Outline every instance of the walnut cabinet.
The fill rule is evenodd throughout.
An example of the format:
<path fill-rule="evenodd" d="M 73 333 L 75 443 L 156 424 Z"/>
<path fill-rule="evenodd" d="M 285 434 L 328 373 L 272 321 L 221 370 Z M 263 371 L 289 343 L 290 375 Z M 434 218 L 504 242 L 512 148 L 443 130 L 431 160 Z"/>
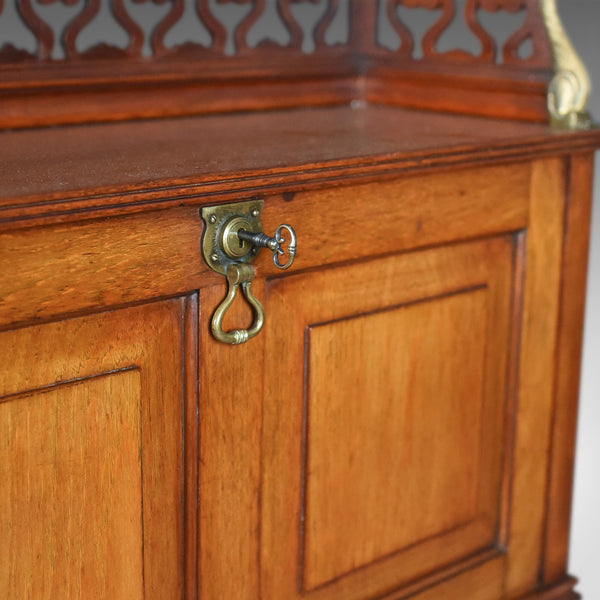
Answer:
<path fill-rule="evenodd" d="M 0 596 L 13 599 L 64 598 L 248 600 L 455 600 L 572 600 L 575 580 L 566 573 L 569 514 L 589 218 L 594 133 L 556 134 L 543 125 L 437 115 L 435 135 L 418 136 L 430 114 L 400 108 L 322 108 L 267 116 L 197 117 L 182 121 L 100 126 L 91 142 L 88 127 L 1 133 L 10 150 L 6 163 L 44 170 L 54 185 L 7 172 L 0 243 Z M 277 271 L 264 250 L 257 259 L 254 292 L 264 305 L 267 321 L 261 334 L 239 347 L 222 344 L 211 337 L 210 317 L 225 295 L 225 281 L 201 259 L 202 207 L 250 197 L 264 198 L 264 231 L 289 222 L 298 235 L 298 256 L 290 271 Z M 158 182 L 168 168 L 169 142 L 188 157 L 196 134 L 223 118 L 238 133 L 258 118 L 271 143 L 283 117 L 322 141 L 315 163 L 280 169 L 276 158 L 302 142 L 299 133 L 253 159 L 263 163 L 251 174 L 226 145 L 219 160 L 237 161 L 237 180 L 196 172 L 170 185 L 167 201 L 157 191 L 137 189 L 127 178 L 151 168 Z M 98 193 L 64 192 L 58 183 L 70 156 L 84 147 L 92 148 L 71 177 L 75 188 L 92 176 Z M 252 315 L 239 298 L 226 318 L 226 327 L 247 326 Z M 360 141 L 350 159 L 327 143 L 351 121 L 333 145 Z M 113 162 L 111 140 L 128 140 L 130 156 Z M 155 160 L 151 139 L 180 127 Z M 392 144 L 405 132 L 402 154 L 389 153 L 387 133 Z M 35 135 L 39 146 L 26 156 Z"/>

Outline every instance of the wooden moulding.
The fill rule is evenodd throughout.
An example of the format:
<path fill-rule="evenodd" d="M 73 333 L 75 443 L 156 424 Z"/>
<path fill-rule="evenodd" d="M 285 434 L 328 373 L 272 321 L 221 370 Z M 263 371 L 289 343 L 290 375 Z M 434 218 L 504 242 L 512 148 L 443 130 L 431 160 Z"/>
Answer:
<path fill-rule="evenodd" d="M 0 275 L 0 290 L 6 290 L 0 304 L 0 327 L 35 320 L 45 320 L 65 312 L 76 313 L 86 312 L 100 305 L 124 305 L 152 298 L 178 295 L 183 290 L 193 290 L 224 282 L 201 260 L 200 243 L 203 227 L 197 207 L 181 207 L 113 218 L 109 228 L 102 219 L 77 223 L 61 223 L 41 228 L 22 228 L 0 235 L 0 253 L 4 260 Z M 300 193 L 291 202 L 283 196 L 272 196 L 266 203 L 262 218 L 265 231 L 274 231 L 284 215 L 294 226 L 303 245 L 294 267 L 295 271 L 367 257 L 372 251 L 370 245 L 355 244 L 355 223 L 380 223 L 370 218 L 373 197 L 377 197 L 380 209 L 388 214 L 405 214 L 400 223 L 389 219 L 377 225 L 381 241 L 378 252 L 389 252 L 425 246 L 470 237 L 476 224 L 480 235 L 520 229 L 527 223 L 527 200 L 530 165 L 526 163 L 517 167 L 500 166 L 463 171 L 459 174 L 441 173 L 431 176 L 426 184 L 417 178 L 381 183 L 369 183 L 351 188 L 356 207 L 348 212 L 348 189 L 343 187 Z M 329 244 L 328 231 L 314 231 L 312 217 L 325 203 L 341 216 L 336 244 Z M 256 261 L 262 273 L 273 274 L 277 270 L 265 253 Z M 434 190 L 445 188 L 446 200 L 441 211 Z M 158 279 L 149 265 L 161 271 L 162 276 Z M 403 208 L 398 206 L 398 198 L 404 198 Z M 474 192 L 466 194 L 474 183 Z"/>
<path fill-rule="evenodd" d="M 567 576 L 557 583 L 544 588 L 533 594 L 529 594 L 520 600 L 581 600 L 581 596 L 573 589 L 577 583 L 577 579 L 573 577 Z"/>
<path fill-rule="evenodd" d="M 538 75 L 533 85 L 524 85 L 520 78 L 505 78 L 502 90 L 495 78 L 477 76 L 461 69 L 456 71 L 461 75 L 440 77 L 435 74 L 415 74 L 411 70 L 375 68 L 362 75 L 356 72 L 340 74 L 324 72 L 316 76 L 290 78 L 288 73 L 293 72 L 293 65 L 275 76 L 256 79 L 169 81 L 149 79 L 127 84 L 82 82 L 79 87 L 51 82 L 42 86 L 0 91 L 3 110 L 0 116 L 0 128 L 23 128 L 81 123 L 119 121 L 143 118 L 155 118 L 239 111 L 318 106 L 344 105 L 359 100 L 398 106 L 424 108 L 466 114 L 494 116 L 541 122 L 547 121 L 546 93 L 551 71 Z"/>
<path fill-rule="evenodd" d="M 106 122 L 145 118 L 156 118 L 225 112 L 299 107 L 309 104 L 316 106 L 330 106 L 348 104 L 354 100 L 363 99 L 362 90 L 367 88 L 366 100 L 399 106 L 416 107 L 455 112 L 465 114 L 496 116 L 542 122 L 547 120 L 545 83 L 542 90 L 531 90 L 526 93 L 513 89 L 501 96 L 490 86 L 483 87 L 480 81 L 467 78 L 474 93 L 459 92 L 455 84 L 450 87 L 440 85 L 435 79 L 427 81 L 411 81 L 400 76 L 393 79 L 370 78 L 365 87 L 359 78 L 293 81 L 283 82 L 276 80 L 249 83 L 233 81 L 223 85 L 216 83 L 181 85 L 157 85 L 149 81 L 145 90 L 110 86 L 101 90 L 87 87 L 76 91 L 60 89 L 29 94 L 18 93 L 0 94 L 3 109 L 0 121 L 0 128 L 23 128 L 95 122 Z M 439 89 L 433 95 L 428 83 Z"/>
<path fill-rule="evenodd" d="M 0 118 L 0 128 L 24 128 L 62 124 L 122 121 L 132 119 L 170 117 L 199 114 L 298 107 L 346 104 L 360 95 L 358 79 L 348 69 L 336 70 L 327 78 L 322 71 L 308 70 L 302 79 L 288 75 L 296 68 L 292 63 L 285 70 L 257 74 L 253 77 L 217 77 L 203 80 L 184 71 L 178 78 L 171 75 L 144 76 L 131 74 L 122 81 L 114 81 L 100 77 L 96 80 L 82 78 L 74 81 L 56 80 L 39 81 L 34 84 L 25 81 L 23 86 L 12 89 L 0 89 L 0 99 L 3 109 Z"/>
<path fill-rule="evenodd" d="M 369 102 L 465 114 L 472 114 L 540 122 L 547 121 L 546 94 L 551 72 L 547 70 L 525 73 L 517 69 L 500 69 L 485 65 L 474 65 L 467 71 L 463 67 L 430 62 L 422 64 L 412 62 L 398 65 L 388 58 L 372 63 L 365 85 L 366 97 Z"/>
<path fill-rule="evenodd" d="M 446 169 L 524 160 L 594 148 L 600 141 L 600 132 L 553 132 L 547 125 L 409 110 L 396 107 L 370 106 L 315 108 L 108 124 L 92 128 L 84 126 L 0 132 L 4 172 L 0 189 L 0 229 L 86 219 L 179 206 L 189 206 L 284 194 L 292 198 L 301 191 L 395 179 L 401 176 Z"/>

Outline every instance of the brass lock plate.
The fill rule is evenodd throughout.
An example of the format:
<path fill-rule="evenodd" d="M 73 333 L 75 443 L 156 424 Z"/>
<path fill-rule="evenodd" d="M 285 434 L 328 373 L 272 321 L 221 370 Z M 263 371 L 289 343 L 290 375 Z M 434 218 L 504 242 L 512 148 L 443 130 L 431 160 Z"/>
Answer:
<path fill-rule="evenodd" d="M 237 203 L 212 206 L 202 208 L 201 216 L 205 223 L 205 228 L 202 239 L 202 252 L 204 260 L 214 271 L 225 276 L 228 266 L 237 263 L 253 263 L 260 249 L 248 242 L 240 240 L 237 232 L 243 229 L 252 233 L 262 233 L 261 214 L 265 203 L 261 198 Z"/>

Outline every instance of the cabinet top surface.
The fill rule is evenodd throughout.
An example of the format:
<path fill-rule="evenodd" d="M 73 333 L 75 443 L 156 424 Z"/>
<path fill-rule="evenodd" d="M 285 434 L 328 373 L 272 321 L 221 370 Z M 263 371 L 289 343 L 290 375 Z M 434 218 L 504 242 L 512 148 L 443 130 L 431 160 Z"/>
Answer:
<path fill-rule="evenodd" d="M 548 125 L 369 105 L 361 105 L 205 116 L 171 119 L 0 132 L 0 221 L 45 216 L 55 211 L 66 212 L 111 206 L 158 205 L 173 201 L 198 203 L 198 196 L 273 193 L 317 185 L 321 186 L 367 178 L 389 176 L 430 168 L 497 160 L 517 160 L 546 153 L 555 153 L 592 148 L 600 143 L 600 130 L 574 133 L 553 131 Z"/>

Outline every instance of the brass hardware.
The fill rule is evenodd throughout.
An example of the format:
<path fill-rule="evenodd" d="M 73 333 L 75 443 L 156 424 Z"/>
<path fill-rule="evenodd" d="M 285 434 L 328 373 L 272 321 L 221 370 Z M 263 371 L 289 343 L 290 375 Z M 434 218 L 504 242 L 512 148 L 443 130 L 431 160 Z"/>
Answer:
<path fill-rule="evenodd" d="M 587 108 L 591 89 L 591 83 L 586 69 L 571 43 L 563 27 L 556 5 L 556 0 L 540 0 L 543 18 L 550 40 L 554 60 L 555 74 L 549 86 L 548 95 L 548 108 L 553 125 L 560 128 L 573 129 L 589 129 L 593 123 Z"/>
<path fill-rule="evenodd" d="M 241 246 L 237 233 L 241 228 L 256 233 L 263 231 L 260 218 L 264 204 L 263 200 L 252 200 L 238 203 L 206 207 L 202 208 L 202 217 L 206 225 L 202 240 L 202 253 L 205 261 L 213 270 L 222 275 L 226 275 L 227 268 L 232 264 L 241 263 L 250 263 L 254 261 L 258 251 L 252 248 L 251 244 L 243 242 Z"/>
<path fill-rule="evenodd" d="M 222 342 L 234 345 L 244 343 L 258 334 L 264 325 L 265 313 L 262 305 L 252 292 L 251 285 L 255 275 L 255 269 L 250 265 L 241 263 L 230 265 L 227 269 L 228 293 L 213 315 L 211 325 L 211 330 L 215 338 Z M 223 331 L 223 322 L 225 314 L 232 304 L 240 284 L 244 296 L 254 313 L 253 323 L 248 330 L 240 329 L 229 331 Z"/>
<path fill-rule="evenodd" d="M 202 208 L 202 217 L 206 225 L 202 241 L 202 254 L 207 264 L 215 271 L 226 276 L 228 283 L 228 293 L 213 315 L 211 326 L 211 330 L 215 338 L 223 343 L 236 344 L 244 343 L 259 333 L 264 323 L 265 315 L 263 307 L 251 291 L 251 284 L 256 273 L 251 265 L 262 248 L 272 250 L 274 264 L 281 269 L 288 269 L 294 261 L 296 254 L 297 242 L 294 229 L 289 224 L 283 224 L 278 227 L 274 236 L 270 237 L 263 233 L 260 218 L 264 203 L 261 199 L 232 204 Z M 234 300 L 240 285 L 244 296 L 254 313 L 253 323 L 248 330 L 243 329 L 228 331 L 223 330 L 223 319 Z M 281 262 L 280 258 L 287 253 L 288 257 L 287 262 Z"/>
<path fill-rule="evenodd" d="M 252 244 L 241 237 L 242 232 L 250 231 L 252 225 L 249 220 L 244 217 L 231 217 L 225 224 L 221 231 L 220 240 L 221 246 L 227 256 L 233 259 L 241 258 L 247 255 L 252 248 Z"/>
<path fill-rule="evenodd" d="M 262 233 L 252 233 L 243 228 L 237 231 L 237 235 L 239 239 L 249 243 L 256 247 L 264 247 L 270 249 L 273 253 L 273 260 L 275 265 L 281 269 L 286 269 L 291 266 L 295 258 L 297 241 L 294 229 L 290 225 L 282 224 L 277 229 L 274 237 L 270 237 Z M 279 257 L 286 254 L 282 246 L 287 240 L 283 236 L 283 230 L 289 231 L 290 239 L 287 250 L 289 258 L 286 263 L 281 263 Z"/>

